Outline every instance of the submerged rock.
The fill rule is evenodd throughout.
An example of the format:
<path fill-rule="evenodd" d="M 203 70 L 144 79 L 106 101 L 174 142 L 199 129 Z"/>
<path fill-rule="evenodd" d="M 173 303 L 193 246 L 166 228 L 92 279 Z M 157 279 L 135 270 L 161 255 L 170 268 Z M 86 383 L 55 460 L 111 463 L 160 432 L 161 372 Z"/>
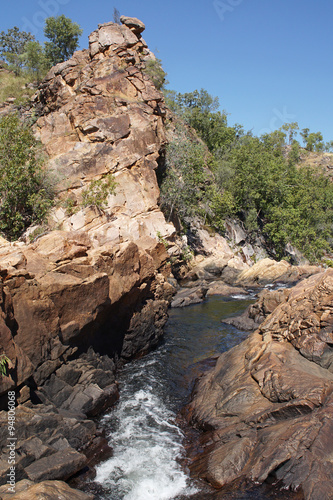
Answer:
<path fill-rule="evenodd" d="M 258 294 L 258 298 L 254 304 L 252 304 L 246 309 L 242 315 L 225 319 L 223 322 L 232 325 L 241 330 L 248 331 L 248 332 L 255 331 L 268 315 L 272 313 L 280 303 L 287 301 L 291 289 L 281 288 L 283 289 L 274 290 L 264 289 Z"/>
<path fill-rule="evenodd" d="M 206 295 L 208 288 L 208 286 L 204 284 L 199 284 L 201 285 L 185 288 L 181 288 L 176 294 L 173 298 L 171 305 L 172 308 L 177 308 L 199 303 L 203 301 Z"/>

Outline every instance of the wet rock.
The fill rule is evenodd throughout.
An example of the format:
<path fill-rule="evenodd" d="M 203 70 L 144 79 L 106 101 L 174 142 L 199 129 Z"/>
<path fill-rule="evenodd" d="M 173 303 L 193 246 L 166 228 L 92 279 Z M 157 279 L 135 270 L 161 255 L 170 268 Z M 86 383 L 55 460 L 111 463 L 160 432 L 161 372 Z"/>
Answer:
<path fill-rule="evenodd" d="M 18 443 L 17 452 L 19 456 L 24 458 L 21 462 L 21 466 L 25 468 L 35 461 L 55 453 L 54 448 L 43 444 L 42 440 L 37 437 L 33 436 Z"/>
<path fill-rule="evenodd" d="M 184 307 L 193 304 L 199 303 L 203 301 L 206 295 L 208 289 L 208 285 L 200 285 L 190 288 L 183 288 L 178 291 L 174 297 L 171 303 L 172 308 Z"/>
<path fill-rule="evenodd" d="M 89 417 L 96 415 L 107 408 L 113 405 L 118 399 L 118 389 L 115 383 L 115 365 L 112 359 L 107 356 L 98 356 L 91 347 L 87 354 L 83 354 L 77 359 L 70 361 L 63 365 L 54 373 L 47 380 L 36 392 L 36 396 L 45 404 L 51 404 L 60 410 L 67 410 L 77 414 L 85 415 Z"/>
<path fill-rule="evenodd" d="M 45 457 L 35 461 L 34 463 L 25 468 L 25 470 L 29 478 L 33 481 L 40 481 L 59 478 L 66 480 L 80 470 L 86 464 L 86 457 L 82 454 L 75 451 L 69 448 L 68 450 L 62 450 L 53 454 L 51 457 Z"/>
<path fill-rule="evenodd" d="M 256 302 L 247 308 L 242 315 L 235 317 L 225 319 L 224 323 L 230 324 L 239 329 L 250 332 L 255 331 L 268 315 L 272 313 L 280 303 L 287 301 L 289 294 L 289 289 L 283 289 L 273 290 L 263 289 L 258 295 Z"/>
<path fill-rule="evenodd" d="M 209 287 L 207 292 L 207 296 L 211 296 L 215 295 L 226 296 L 237 295 L 241 294 L 242 295 L 247 294 L 246 290 L 244 288 L 231 286 L 222 281 L 214 281 L 209 283 Z"/>
<path fill-rule="evenodd" d="M 97 434 L 96 425 L 91 421 L 86 419 L 84 415 L 76 414 L 72 411 L 61 410 L 52 405 L 34 405 L 27 403 L 31 407 L 20 405 L 16 408 L 16 424 L 15 428 L 16 446 L 16 480 L 27 478 L 39 480 L 45 478 L 51 478 L 66 479 L 86 465 L 88 461 L 81 450 L 87 449 L 94 441 Z M 0 447 L 3 459 L 0 463 L 0 484 L 6 484 L 8 468 L 7 453 L 8 436 L 7 427 L 7 413 L 3 410 L 0 414 L 1 429 L 0 434 Z"/>

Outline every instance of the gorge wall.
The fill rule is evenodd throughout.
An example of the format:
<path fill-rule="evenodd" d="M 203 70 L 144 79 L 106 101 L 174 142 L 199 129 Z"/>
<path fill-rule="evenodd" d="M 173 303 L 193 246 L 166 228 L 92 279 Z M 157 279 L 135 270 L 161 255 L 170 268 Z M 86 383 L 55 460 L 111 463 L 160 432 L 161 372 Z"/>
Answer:
<path fill-rule="evenodd" d="M 0 332 L 1 354 L 8 357 L 7 375 L 0 379 L 0 403 L 4 411 L 8 405 L 7 392 L 14 389 L 19 405 L 16 410 L 16 436 L 18 440 L 16 478 L 37 481 L 68 478 L 87 464 L 87 455 L 104 443 L 91 418 L 117 400 L 116 365 L 148 351 L 161 338 L 173 289 L 167 280 L 171 269 L 161 237 L 172 240 L 175 234 L 174 226 L 166 222 L 158 206 L 159 192 L 155 171 L 161 148 L 166 144 L 165 123 L 166 110 L 162 95 L 143 72 L 145 61 L 154 58 L 141 36 L 144 26 L 139 20 L 125 18 L 123 26 L 107 22 L 89 36 L 89 49 L 78 52 L 69 60 L 52 68 L 35 96 L 29 116 L 36 117 L 35 131 L 47 155 L 47 167 L 55 187 L 57 203 L 50 216 L 47 228 L 30 228 L 24 240 L 12 244 L 2 239 L 0 249 L 0 295 L 1 299 Z M 115 183 L 115 192 L 106 193 L 103 208 L 84 204 L 84 192 L 96 183 L 106 182 L 110 175 Z M 6 446 L 7 412 L 2 411 L 0 440 L 2 453 L 0 461 L 0 482 L 5 485 L 9 469 Z"/>
<path fill-rule="evenodd" d="M 333 374 L 333 339 L 332 328 L 333 270 L 327 270 L 301 281 L 293 288 L 279 292 L 270 292 L 273 298 L 269 304 L 269 294 L 263 295 L 258 302 L 257 312 L 260 308 L 264 311 L 259 328 L 242 343 L 219 357 L 216 367 L 198 381 L 192 402 L 188 408 L 189 421 L 203 430 L 201 445 L 202 453 L 195 457 L 192 467 L 193 472 L 205 478 L 215 487 L 220 488 L 239 480 L 247 480 L 256 482 L 273 481 L 281 487 L 302 491 L 305 498 L 311 500 L 331 498 L 333 486 L 332 444 Z M 265 303 L 271 313 L 265 319 Z"/>
<path fill-rule="evenodd" d="M 47 167 L 56 186 L 57 202 L 48 222 L 53 229 L 30 244 L 18 243 L 10 245 L 3 242 L 0 253 L 3 328 L 2 345 L 11 362 L 9 377 L 2 379 L 1 393 L 20 385 L 33 375 L 39 385 L 59 366 L 59 358 L 73 351 L 73 346 L 80 347 L 96 342 L 96 331 L 107 323 L 110 333 L 102 339 L 106 351 L 127 358 L 147 349 L 149 342 L 160 335 L 160 326 L 138 345 L 133 346 L 133 330 L 145 321 L 157 324 L 159 316 L 164 317 L 167 305 L 163 291 L 171 289 L 164 281 L 169 272 L 165 249 L 158 236 L 171 238 L 175 231 L 172 224 L 167 224 L 158 206 L 159 191 L 154 170 L 157 166 L 159 151 L 166 141 L 163 120 L 165 109 L 162 95 L 141 71 L 145 59 L 153 57 L 141 37 L 142 23 L 137 22 L 133 28 L 107 23 L 91 34 L 89 49 L 78 52 L 69 60 L 52 68 L 35 97 L 34 113 L 40 114 L 35 130 L 48 156 Z M 116 183 L 115 193 L 108 196 L 103 210 L 91 206 L 83 207 L 82 194 L 93 181 L 105 179 L 111 173 Z M 114 308 L 117 303 L 117 315 Z"/>

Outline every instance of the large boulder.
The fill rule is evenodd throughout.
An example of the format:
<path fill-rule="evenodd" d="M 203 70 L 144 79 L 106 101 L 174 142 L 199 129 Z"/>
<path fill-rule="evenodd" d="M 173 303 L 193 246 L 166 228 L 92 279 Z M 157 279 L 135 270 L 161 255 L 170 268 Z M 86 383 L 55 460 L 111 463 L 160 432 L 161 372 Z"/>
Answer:
<path fill-rule="evenodd" d="M 10 360 L 7 376 L 0 378 L 0 395 L 13 388 L 20 386 L 33 376 L 37 385 L 41 385 L 79 346 L 82 350 L 94 345 L 99 351 L 129 358 L 149 349 L 148 337 L 151 346 L 156 344 L 163 331 L 162 327 L 166 320 L 166 312 L 174 288 L 166 282 L 167 267 L 164 274 L 157 271 L 164 266 L 167 256 L 163 245 L 157 241 L 151 241 L 147 250 L 132 242 L 92 248 L 92 243 L 83 232 L 69 233 L 55 231 L 41 238 L 33 244 L 19 249 L 24 257 L 19 264 L 12 262 L 16 267 L 4 262 L 8 256 L 2 258 L 2 276 L 4 281 L 0 285 L 2 296 L 0 324 L 0 337 L 3 351 Z M 144 325 L 151 323 L 149 334 L 145 332 L 138 318 L 146 317 Z M 133 347 L 129 352 L 128 343 L 134 334 L 135 340 Z"/>
<path fill-rule="evenodd" d="M 261 285 L 274 282 L 290 283 L 294 283 L 301 279 L 305 278 L 311 275 L 322 271 L 321 267 L 307 265 L 303 266 L 293 266 L 284 260 L 278 262 L 269 258 L 265 258 L 260 260 L 250 268 L 243 271 L 237 276 L 237 284 L 242 285 Z"/>
<path fill-rule="evenodd" d="M 143 22 L 137 19 L 138 18 L 129 17 L 122 15 L 120 18 L 121 23 L 128 27 L 137 35 L 141 33 L 145 30 L 145 26 Z"/>

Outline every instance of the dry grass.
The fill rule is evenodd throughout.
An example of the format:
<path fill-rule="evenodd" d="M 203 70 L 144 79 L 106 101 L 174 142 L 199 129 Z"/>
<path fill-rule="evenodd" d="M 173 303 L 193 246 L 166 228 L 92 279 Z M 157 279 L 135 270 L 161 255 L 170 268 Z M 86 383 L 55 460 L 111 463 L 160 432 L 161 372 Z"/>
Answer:
<path fill-rule="evenodd" d="M 26 75 L 17 77 L 13 73 L 6 70 L 0 70 L 0 103 L 2 103 L 9 98 L 15 98 L 17 104 L 23 103 L 25 101 L 33 95 L 35 91 L 34 89 L 26 88 L 25 85 L 32 82 L 32 78 Z"/>

